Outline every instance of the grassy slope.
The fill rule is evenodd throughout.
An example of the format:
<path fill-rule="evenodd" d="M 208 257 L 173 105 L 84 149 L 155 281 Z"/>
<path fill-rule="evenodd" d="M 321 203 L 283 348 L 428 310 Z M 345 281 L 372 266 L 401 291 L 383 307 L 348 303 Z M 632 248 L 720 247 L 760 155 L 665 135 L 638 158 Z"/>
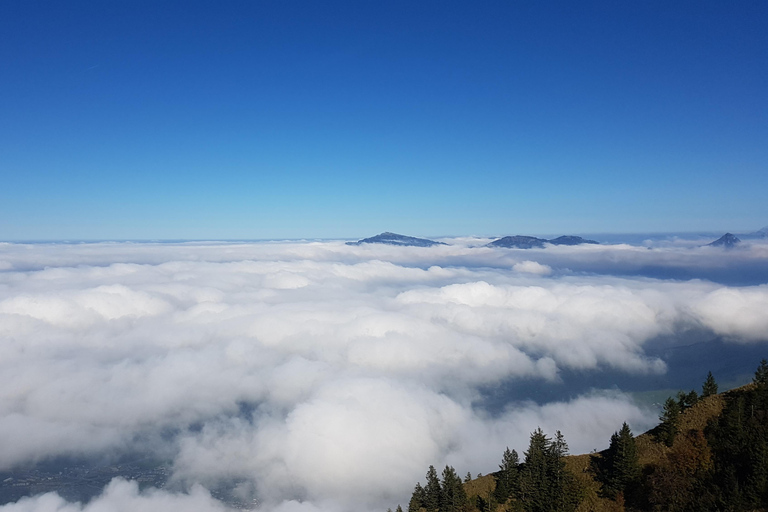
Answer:
<path fill-rule="evenodd" d="M 487 500 L 493 492 L 495 488 L 495 479 L 492 473 L 474 479 L 469 482 L 464 483 L 464 489 L 473 504 L 476 502 L 475 498 L 479 496 Z"/>
<path fill-rule="evenodd" d="M 591 468 L 591 457 L 601 457 L 601 453 L 595 454 L 573 455 L 566 457 L 566 467 L 576 478 L 584 489 L 584 498 L 576 512 L 619 512 L 624 510 L 624 506 L 609 499 L 600 497 L 601 484 L 596 480 Z M 709 420 L 717 416 L 722 412 L 725 402 L 725 397 L 749 389 L 752 385 L 750 384 L 727 392 L 701 399 L 698 403 L 681 414 L 679 426 L 680 432 L 687 432 L 691 430 L 704 430 Z M 640 462 L 642 466 L 657 464 L 666 456 L 670 449 L 663 444 L 655 442 L 653 437 L 654 429 L 635 437 Z M 471 503 L 475 503 L 475 497 L 480 496 L 486 498 L 495 489 L 495 482 L 492 473 L 463 484 L 470 499 Z M 500 511 L 505 508 L 499 507 Z"/>

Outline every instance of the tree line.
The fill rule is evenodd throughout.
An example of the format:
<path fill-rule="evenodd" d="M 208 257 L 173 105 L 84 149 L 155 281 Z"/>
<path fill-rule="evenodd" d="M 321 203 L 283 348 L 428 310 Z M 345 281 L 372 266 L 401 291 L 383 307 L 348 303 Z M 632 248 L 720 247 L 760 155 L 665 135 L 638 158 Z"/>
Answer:
<path fill-rule="evenodd" d="M 551 439 L 539 428 L 531 434 L 529 447 L 522 462 L 515 450 L 505 449 L 498 472 L 494 474 L 496 488 L 485 496 L 475 496 L 473 501 L 469 500 L 462 482 L 453 467 L 447 465 L 442 473 L 442 479 L 438 479 L 434 466 L 430 466 L 427 472 L 425 485 L 416 484 L 408 506 L 408 512 L 462 512 L 475 509 L 485 512 L 495 511 L 499 505 L 507 505 L 509 510 L 535 512 L 574 511 L 579 504 L 579 493 L 573 476 L 566 470 L 564 458 L 568 453 L 568 445 L 559 430 Z M 468 473 L 465 482 L 471 477 Z"/>
<path fill-rule="evenodd" d="M 705 428 L 681 431 L 681 416 L 701 401 L 718 393 L 718 386 L 711 372 L 707 375 L 700 394 L 695 391 L 681 392 L 665 401 L 658 426 L 649 433 L 651 442 L 660 448 L 653 453 L 661 453 L 642 465 L 636 439 L 626 422 L 611 436 L 608 449 L 591 456 L 590 475 L 599 485 L 599 495 L 605 510 L 702 512 L 716 510 L 737 512 L 768 509 L 768 361 L 763 358 L 755 373 L 752 384 L 722 395 L 724 402 L 722 413 L 710 419 Z M 424 485 L 417 483 L 408 505 L 408 512 L 497 512 L 501 510 L 512 512 L 571 512 L 576 510 L 586 493 L 582 483 L 566 469 L 567 443 L 559 430 L 550 438 L 539 428 L 531 433 L 528 449 L 521 460 L 517 452 L 508 448 L 503 453 L 499 470 L 493 474 L 494 484 L 484 495 L 468 496 L 464 485 L 472 479 L 469 472 L 463 482 L 453 467 L 447 465 L 439 478 L 434 466 L 429 467 Z M 399 504 L 395 512 L 404 512 Z"/>
<path fill-rule="evenodd" d="M 751 384 L 723 395 L 724 402 L 722 412 L 709 420 L 704 428 L 681 431 L 681 415 L 704 398 L 717 394 L 717 385 L 710 371 L 705 381 L 700 398 L 694 391 L 678 393 L 677 399 L 669 397 L 664 404 L 659 425 L 650 432 L 655 442 L 665 447 L 663 455 L 644 465 L 639 464 L 636 442 L 626 424 L 612 436 L 609 449 L 593 460 L 595 473 L 602 486 L 603 496 L 620 503 L 626 510 L 686 512 L 725 511 L 742 512 L 768 509 L 768 360 L 762 359 Z"/>

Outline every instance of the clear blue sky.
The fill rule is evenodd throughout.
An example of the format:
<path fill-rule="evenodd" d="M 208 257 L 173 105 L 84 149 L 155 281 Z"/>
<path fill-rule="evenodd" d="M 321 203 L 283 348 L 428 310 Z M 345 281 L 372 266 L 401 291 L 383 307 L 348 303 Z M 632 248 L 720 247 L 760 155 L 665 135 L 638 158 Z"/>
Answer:
<path fill-rule="evenodd" d="M 363 237 L 385 230 L 424 235 L 565 233 L 758 229 L 768 222 L 768 1 L 682 2 L 412 1 L 66 1 L 6 0 L 0 3 L 0 240 L 75 239 Z"/>

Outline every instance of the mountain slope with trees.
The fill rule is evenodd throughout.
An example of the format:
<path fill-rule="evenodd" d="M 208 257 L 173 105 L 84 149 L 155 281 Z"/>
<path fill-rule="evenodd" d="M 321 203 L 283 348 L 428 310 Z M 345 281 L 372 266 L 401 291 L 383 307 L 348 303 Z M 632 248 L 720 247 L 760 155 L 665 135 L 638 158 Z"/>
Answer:
<path fill-rule="evenodd" d="M 551 439 L 540 428 L 533 432 L 522 462 L 516 450 L 505 449 L 497 472 L 472 479 L 468 473 L 463 483 L 454 468 L 446 466 L 440 480 L 434 467 L 430 466 L 426 476 L 426 485 L 416 484 L 407 512 L 509 512 L 668 511 L 695 512 L 712 511 L 755 512 L 768 510 L 768 360 L 762 359 L 751 384 L 719 394 L 711 371 L 703 383 L 702 392 L 680 392 L 666 401 L 657 427 L 635 438 L 626 422 L 611 436 L 609 448 L 599 453 L 569 456 L 566 442 L 559 430 Z"/>

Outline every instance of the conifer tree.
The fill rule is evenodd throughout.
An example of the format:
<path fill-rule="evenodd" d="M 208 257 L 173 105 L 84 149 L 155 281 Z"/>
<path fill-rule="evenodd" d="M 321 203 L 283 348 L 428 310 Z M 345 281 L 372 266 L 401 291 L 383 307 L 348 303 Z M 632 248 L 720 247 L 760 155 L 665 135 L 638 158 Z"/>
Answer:
<path fill-rule="evenodd" d="M 426 495 L 424 488 L 422 487 L 420 483 L 417 483 L 408 506 L 408 512 L 419 512 L 419 508 L 425 507 Z"/>
<path fill-rule="evenodd" d="M 608 496 L 614 497 L 620 492 L 626 496 L 628 491 L 638 482 L 641 470 L 635 440 L 626 421 L 619 431 L 614 433 L 611 437 L 610 444 L 605 457 L 605 468 L 603 476 L 604 490 Z"/>
<path fill-rule="evenodd" d="M 396 508 L 395 512 L 403 512 L 403 510 L 400 504 L 398 504 Z"/>
<path fill-rule="evenodd" d="M 720 509 L 741 510 L 755 510 L 768 509 L 768 399 L 768 385 L 760 380 L 758 375 L 761 368 L 768 370 L 768 365 L 763 361 L 755 376 L 756 387 L 739 392 L 731 397 L 726 397 L 725 407 L 717 422 L 709 426 L 707 432 L 708 441 L 712 449 L 713 463 L 713 479 L 719 492 L 719 500 L 723 505 Z"/>
<path fill-rule="evenodd" d="M 768 384 L 768 360 L 762 359 L 760 364 L 755 373 L 753 380 L 754 383 L 760 385 L 760 384 L 764 385 Z"/>
<path fill-rule="evenodd" d="M 561 458 L 568 455 L 568 447 L 566 442 L 562 433 L 558 430 L 552 443 L 552 447 L 557 458 Z"/>
<path fill-rule="evenodd" d="M 504 503 L 517 491 L 519 480 L 518 465 L 519 467 L 519 456 L 515 450 L 510 451 L 508 446 L 503 455 L 499 473 L 496 478 L 495 499 L 500 503 Z"/>
<path fill-rule="evenodd" d="M 525 455 L 525 460 L 519 472 L 519 489 L 518 494 L 524 510 L 528 512 L 568 512 L 576 509 L 579 500 L 575 481 L 565 469 L 565 463 L 563 459 L 568 454 L 568 447 L 562 434 L 558 430 L 554 440 L 550 441 L 539 428 L 532 433 L 529 448 Z"/>
<path fill-rule="evenodd" d="M 441 492 L 441 487 L 436 470 L 433 465 L 430 465 L 426 477 L 426 483 L 424 488 L 425 494 L 424 506 L 427 510 L 429 512 L 437 511 L 440 506 Z"/>
<path fill-rule="evenodd" d="M 441 491 L 440 498 L 440 512 L 458 512 L 464 509 L 467 500 L 467 496 L 462 483 L 461 479 L 453 468 L 447 465 L 442 473 Z"/>
<path fill-rule="evenodd" d="M 671 397 L 669 397 L 664 404 L 663 411 L 660 417 L 661 423 L 658 428 L 659 430 L 658 440 L 664 443 L 668 446 L 672 445 L 677 434 L 678 430 L 677 424 L 680 412 L 679 404 Z"/>
<path fill-rule="evenodd" d="M 464 483 L 467 483 L 471 481 L 472 479 L 471 472 L 467 472 L 464 479 Z"/>
<path fill-rule="evenodd" d="M 681 391 L 677 392 L 678 405 L 680 412 L 695 405 L 698 400 L 698 393 L 694 390 L 692 390 L 688 393 Z"/>
<path fill-rule="evenodd" d="M 711 370 L 708 374 L 706 379 L 702 387 L 702 397 L 707 397 L 718 393 L 718 386 L 713 376 Z"/>
<path fill-rule="evenodd" d="M 520 488 L 519 493 L 520 499 L 526 511 L 531 512 L 544 512 L 549 510 L 549 492 L 547 451 L 550 445 L 550 441 L 539 427 L 538 429 L 531 434 L 529 447 L 525 454 L 524 464 L 520 476 Z"/>
<path fill-rule="evenodd" d="M 549 455 L 549 466 L 551 497 L 551 503 L 554 510 L 561 511 L 567 509 L 566 504 L 568 500 L 567 477 L 565 469 L 565 463 L 563 459 L 568 453 L 568 447 L 562 434 L 558 429 L 550 446 Z"/>

